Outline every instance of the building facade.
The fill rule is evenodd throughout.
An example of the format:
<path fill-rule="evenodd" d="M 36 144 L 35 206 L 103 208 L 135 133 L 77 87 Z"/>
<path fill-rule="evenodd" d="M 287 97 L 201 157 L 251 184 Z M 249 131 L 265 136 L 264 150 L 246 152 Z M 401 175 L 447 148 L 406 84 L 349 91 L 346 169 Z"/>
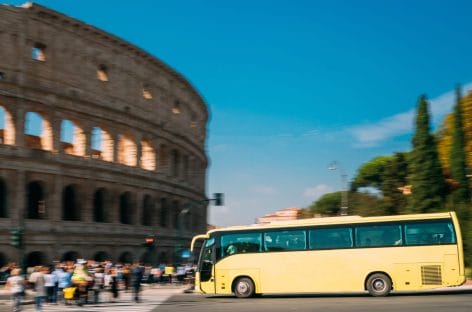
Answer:
<path fill-rule="evenodd" d="M 205 145 L 208 110 L 203 98 L 184 77 L 147 52 L 104 31 L 39 5 L 29 4 L 20 7 L 0 5 L 0 263 L 18 260 L 23 254 L 27 265 L 80 258 L 101 260 L 165 262 L 178 261 L 177 251 L 185 247 L 195 233 L 205 232 L 207 216 L 205 188 L 207 161 Z M 23 249 L 10 247 L 10 230 L 18 228 L 24 230 Z M 156 237 L 155 248 L 143 248 L 144 238 L 150 234 Z"/>

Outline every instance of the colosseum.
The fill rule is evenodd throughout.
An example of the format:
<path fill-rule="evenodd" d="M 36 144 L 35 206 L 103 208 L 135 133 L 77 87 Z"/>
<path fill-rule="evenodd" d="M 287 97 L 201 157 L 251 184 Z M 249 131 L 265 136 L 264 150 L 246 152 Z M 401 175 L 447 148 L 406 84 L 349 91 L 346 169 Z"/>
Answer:
<path fill-rule="evenodd" d="M 127 262 L 141 260 L 159 263 L 179 261 L 180 251 L 187 247 L 192 236 L 206 230 L 207 206 L 205 187 L 207 160 L 205 145 L 208 111 L 204 99 L 183 76 L 147 52 L 107 32 L 37 4 L 19 6 L 0 5 L 0 264 L 23 259 L 27 265 L 44 264 L 56 260 L 73 260 L 81 258 Z M 11 246 L 11 230 L 24 230 L 22 249 Z M 156 238 L 154 247 L 143 247 L 144 238 L 150 235 Z"/>

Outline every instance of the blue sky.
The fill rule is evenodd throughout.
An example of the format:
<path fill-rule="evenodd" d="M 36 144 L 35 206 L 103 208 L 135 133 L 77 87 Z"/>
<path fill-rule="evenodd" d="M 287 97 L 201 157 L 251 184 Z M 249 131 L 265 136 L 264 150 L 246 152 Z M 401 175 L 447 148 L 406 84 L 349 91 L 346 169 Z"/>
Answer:
<path fill-rule="evenodd" d="M 470 23 L 471 1 L 416 0 L 352 1 L 331 0 L 319 1 L 286 0 L 192 1 L 110 1 L 90 0 L 72 1 L 46 0 L 39 3 L 112 33 L 150 52 L 187 77 L 207 101 L 211 113 L 208 135 L 207 149 L 210 160 L 207 193 L 225 192 L 226 206 L 210 208 L 209 222 L 218 225 L 246 224 L 254 222 L 256 217 L 287 207 L 306 207 L 324 193 L 341 189 L 341 170 L 328 171 L 328 164 L 336 160 L 351 180 L 360 165 L 374 157 L 410 149 L 414 111 L 417 99 L 423 93 L 432 100 L 433 116 L 436 123 L 451 109 L 453 98 L 451 91 L 458 82 L 472 90 L 472 27 Z M 23 2 L 2 0 L 7 3 L 19 5 Z"/>

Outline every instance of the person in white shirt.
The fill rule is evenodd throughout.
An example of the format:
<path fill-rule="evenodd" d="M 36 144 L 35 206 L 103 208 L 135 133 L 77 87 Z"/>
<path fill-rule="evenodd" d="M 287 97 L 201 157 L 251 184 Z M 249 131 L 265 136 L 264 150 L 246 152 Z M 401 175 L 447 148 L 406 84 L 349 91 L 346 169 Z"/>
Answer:
<path fill-rule="evenodd" d="M 51 272 L 51 270 L 47 268 L 45 268 L 44 273 L 44 285 L 46 289 L 46 302 L 49 303 L 54 303 L 54 295 L 57 278 L 57 276 Z"/>
<path fill-rule="evenodd" d="M 24 295 L 24 286 L 25 282 L 23 277 L 20 275 L 21 271 L 20 269 L 16 268 L 11 271 L 11 276 L 7 279 L 6 283 L 6 287 L 9 289 L 12 296 L 12 310 L 15 312 L 20 311 L 21 307 L 21 302 Z"/>

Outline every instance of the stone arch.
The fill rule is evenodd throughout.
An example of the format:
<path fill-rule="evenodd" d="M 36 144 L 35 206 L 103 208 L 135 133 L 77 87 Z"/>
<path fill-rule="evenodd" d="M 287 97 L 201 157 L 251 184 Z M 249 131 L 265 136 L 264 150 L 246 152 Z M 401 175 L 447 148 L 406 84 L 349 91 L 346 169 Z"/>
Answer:
<path fill-rule="evenodd" d="M 27 112 L 25 116 L 25 127 L 24 131 L 25 135 L 25 146 L 29 148 L 40 149 L 50 151 L 52 151 L 53 147 L 53 131 L 50 120 L 46 119 L 44 115 L 37 112 Z"/>
<path fill-rule="evenodd" d="M 44 219 L 46 216 L 45 191 L 44 183 L 41 181 L 32 181 L 27 184 L 26 201 L 27 206 L 26 209 L 26 217 L 30 219 Z"/>
<path fill-rule="evenodd" d="M 134 262 L 134 258 L 132 253 L 128 251 L 125 251 L 120 255 L 118 260 L 119 260 L 120 263 L 132 263 Z"/>
<path fill-rule="evenodd" d="M 179 223 L 180 219 L 179 221 L 180 210 L 181 212 L 180 204 L 178 200 L 173 200 L 172 203 L 172 224 L 173 228 L 178 229 L 180 225 Z"/>
<path fill-rule="evenodd" d="M 77 156 L 84 156 L 86 149 L 86 136 L 83 129 L 78 125 L 78 123 L 67 119 L 63 119 L 61 123 L 60 137 L 61 143 L 61 147 L 64 153 Z"/>
<path fill-rule="evenodd" d="M 150 226 L 153 225 L 153 212 L 154 208 L 153 201 L 151 195 L 147 194 L 146 194 L 143 199 L 142 206 L 142 220 L 141 224 L 146 226 Z"/>
<path fill-rule="evenodd" d="M 168 252 L 162 251 L 159 254 L 158 259 L 159 263 L 168 263 L 169 261 L 167 253 Z"/>
<path fill-rule="evenodd" d="M 48 261 L 47 256 L 44 252 L 38 251 L 34 251 L 29 253 L 25 256 L 25 263 L 26 267 L 33 267 L 39 265 L 45 265 L 49 264 Z"/>
<path fill-rule="evenodd" d="M 80 215 L 79 194 L 77 185 L 73 184 L 69 184 L 63 188 L 62 195 L 62 216 L 63 220 L 68 221 L 80 221 Z"/>
<path fill-rule="evenodd" d="M 64 253 L 61 258 L 61 262 L 69 261 L 74 262 L 76 262 L 77 259 L 81 258 L 79 253 L 75 251 L 68 251 Z"/>
<path fill-rule="evenodd" d="M 162 227 L 166 227 L 168 226 L 169 212 L 168 203 L 166 198 L 161 198 L 160 201 L 160 208 L 159 225 Z"/>
<path fill-rule="evenodd" d="M 8 260 L 7 256 L 4 253 L 0 252 L 0 268 L 4 266 L 6 263 L 7 265 Z"/>
<path fill-rule="evenodd" d="M 111 261 L 112 259 L 112 258 L 107 252 L 103 251 L 100 251 L 94 254 L 96 255 L 93 256 L 93 260 L 99 262 L 107 261 Z"/>
<path fill-rule="evenodd" d="M 6 218 L 8 217 L 7 204 L 7 197 L 8 193 L 7 186 L 3 179 L 0 176 L 0 218 Z"/>
<path fill-rule="evenodd" d="M 137 166 L 137 147 L 135 141 L 131 135 L 127 134 L 123 134 L 119 136 L 118 149 L 118 162 L 125 165 L 130 166 Z"/>
<path fill-rule="evenodd" d="M 127 191 L 120 195 L 120 223 L 125 224 L 133 224 L 132 214 L 133 210 L 133 201 L 131 192 Z"/>
<path fill-rule="evenodd" d="M 141 142 L 141 148 L 142 152 L 141 157 L 141 163 L 140 165 L 143 169 L 152 171 L 156 170 L 156 152 L 152 144 L 151 140 L 145 139 L 144 138 Z"/>
<path fill-rule="evenodd" d="M 14 120 L 12 117 L 12 115 L 4 106 L 0 105 L 0 144 L 13 145 L 15 144 L 15 127 Z"/>
<path fill-rule="evenodd" d="M 107 131 L 99 127 L 93 127 L 91 135 L 91 145 L 92 157 L 100 159 L 111 162 L 113 161 L 113 156 L 114 142 L 111 134 Z"/>
<path fill-rule="evenodd" d="M 100 188 L 95 191 L 93 198 L 93 218 L 94 222 L 107 222 L 106 207 L 107 192 L 105 188 Z"/>
<path fill-rule="evenodd" d="M 140 260 L 140 262 L 147 264 L 155 264 L 154 257 L 154 252 L 153 254 L 152 250 L 147 250 L 141 255 Z"/>
<path fill-rule="evenodd" d="M 174 177 L 179 177 L 180 175 L 181 157 L 180 153 L 177 149 L 173 149 L 171 152 L 171 175 Z"/>

